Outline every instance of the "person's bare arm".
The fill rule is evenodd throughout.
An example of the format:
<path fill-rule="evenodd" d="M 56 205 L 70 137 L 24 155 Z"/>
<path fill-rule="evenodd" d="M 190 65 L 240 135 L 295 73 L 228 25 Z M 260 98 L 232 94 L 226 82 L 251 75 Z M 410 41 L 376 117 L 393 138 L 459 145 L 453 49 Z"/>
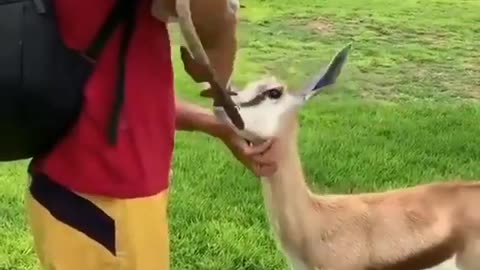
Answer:
<path fill-rule="evenodd" d="M 229 127 L 221 123 L 216 119 L 211 111 L 198 105 L 192 103 L 186 102 L 177 98 L 176 105 L 176 129 L 182 131 L 199 131 L 210 135 L 214 137 L 221 138 L 225 136 L 232 131 Z"/>

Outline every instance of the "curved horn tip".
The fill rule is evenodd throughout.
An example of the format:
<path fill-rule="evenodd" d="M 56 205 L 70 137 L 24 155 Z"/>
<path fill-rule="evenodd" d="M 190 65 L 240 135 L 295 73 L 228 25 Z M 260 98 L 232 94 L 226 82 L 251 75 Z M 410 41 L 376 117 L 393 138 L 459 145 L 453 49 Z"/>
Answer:
<path fill-rule="evenodd" d="M 349 53 L 353 46 L 353 42 L 350 42 L 339 51 L 338 55 L 344 57 Z"/>

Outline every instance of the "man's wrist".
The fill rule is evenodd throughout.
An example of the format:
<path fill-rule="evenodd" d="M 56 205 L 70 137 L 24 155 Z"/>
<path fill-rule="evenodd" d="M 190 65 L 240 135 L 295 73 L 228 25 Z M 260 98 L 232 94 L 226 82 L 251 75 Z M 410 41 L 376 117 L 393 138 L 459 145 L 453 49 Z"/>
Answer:
<path fill-rule="evenodd" d="M 188 131 L 199 131 L 210 135 L 211 136 L 225 140 L 233 131 L 229 126 L 223 123 L 217 119 L 211 111 L 195 104 L 179 101 L 177 102 L 176 115 L 177 113 L 176 122 L 177 130 Z"/>
<path fill-rule="evenodd" d="M 214 137 L 218 138 L 223 140 L 227 138 L 233 131 L 229 126 L 224 123 L 223 123 L 216 118 L 213 114 L 209 114 L 207 115 L 203 115 L 202 120 L 199 124 L 200 124 L 199 130 Z"/>

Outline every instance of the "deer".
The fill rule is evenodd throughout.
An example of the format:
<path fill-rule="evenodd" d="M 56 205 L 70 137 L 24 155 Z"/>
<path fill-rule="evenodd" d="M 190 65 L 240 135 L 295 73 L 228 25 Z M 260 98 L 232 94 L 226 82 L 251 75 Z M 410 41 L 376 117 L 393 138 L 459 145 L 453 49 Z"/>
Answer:
<path fill-rule="evenodd" d="M 299 112 L 324 89 L 336 83 L 351 49 L 350 43 L 333 57 L 325 72 L 315 77 L 312 83 L 298 91 L 288 89 L 287 84 L 273 76 L 260 79 L 249 83 L 242 89 L 232 85 L 219 85 L 215 78 L 215 69 L 211 66 L 205 53 L 192 53 L 185 47 L 180 47 L 184 69 L 194 81 L 211 86 L 201 92 L 201 96 L 213 99 L 212 111 L 219 121 L 231 126 L 243 138 L 254 145 L 269 138 L 276 138 L 276 144 L 278 170 L 270 177 L 261 177 L 264 204 L 274 237 L 292 270 L 480 270 L 480 213 L 478 206 L 480 195 L 480 183 L 462 180 L 440 181 L 384 191 L 350 194 L 317 194 L 310 189 L 306 181 L 298 148 L 299 122 Z M 198 45 L 200 40 L 191 39 Z"/>

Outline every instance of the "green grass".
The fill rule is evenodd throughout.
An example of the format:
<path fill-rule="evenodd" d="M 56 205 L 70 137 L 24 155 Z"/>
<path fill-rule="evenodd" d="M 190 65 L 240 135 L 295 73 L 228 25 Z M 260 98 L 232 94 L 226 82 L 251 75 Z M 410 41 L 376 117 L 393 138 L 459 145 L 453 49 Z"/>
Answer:
<path fill-rule="evenodd" d="M 308 105 L 301 115 L 301 154 L 310 185 L 318 192 L 354 192 L 379 190 L 453 178 L 480 179 L 480 34 L 480 0 L 295 0 L 250 0 L 242 2 L 248 7 L 242 11 L 241 47 L 235 81 L 240 84 L 269 72 L 288 80 L 294 88 L 322 68 L 334 53 L 348 42 L 353 41 L 354 49 L 346 69 L 337 85 Z M 248 269 L 263 270 L 286 269 L 282 256 L 275 248 L 265 217 L 258 181 L 236 161 L 221 143 L 202 134 L 178 133 L 175 155 L 175 175 L 170 203 L 173 269 Z M 23 199 L 25 184 L 25 163 L 0 165 L 0 270 L 38 269 L 25 222 Z M 207 102 L 198 98 L 198 91 L 176 61 L 177 79 L 181 97 L 203 104 Z"/>

